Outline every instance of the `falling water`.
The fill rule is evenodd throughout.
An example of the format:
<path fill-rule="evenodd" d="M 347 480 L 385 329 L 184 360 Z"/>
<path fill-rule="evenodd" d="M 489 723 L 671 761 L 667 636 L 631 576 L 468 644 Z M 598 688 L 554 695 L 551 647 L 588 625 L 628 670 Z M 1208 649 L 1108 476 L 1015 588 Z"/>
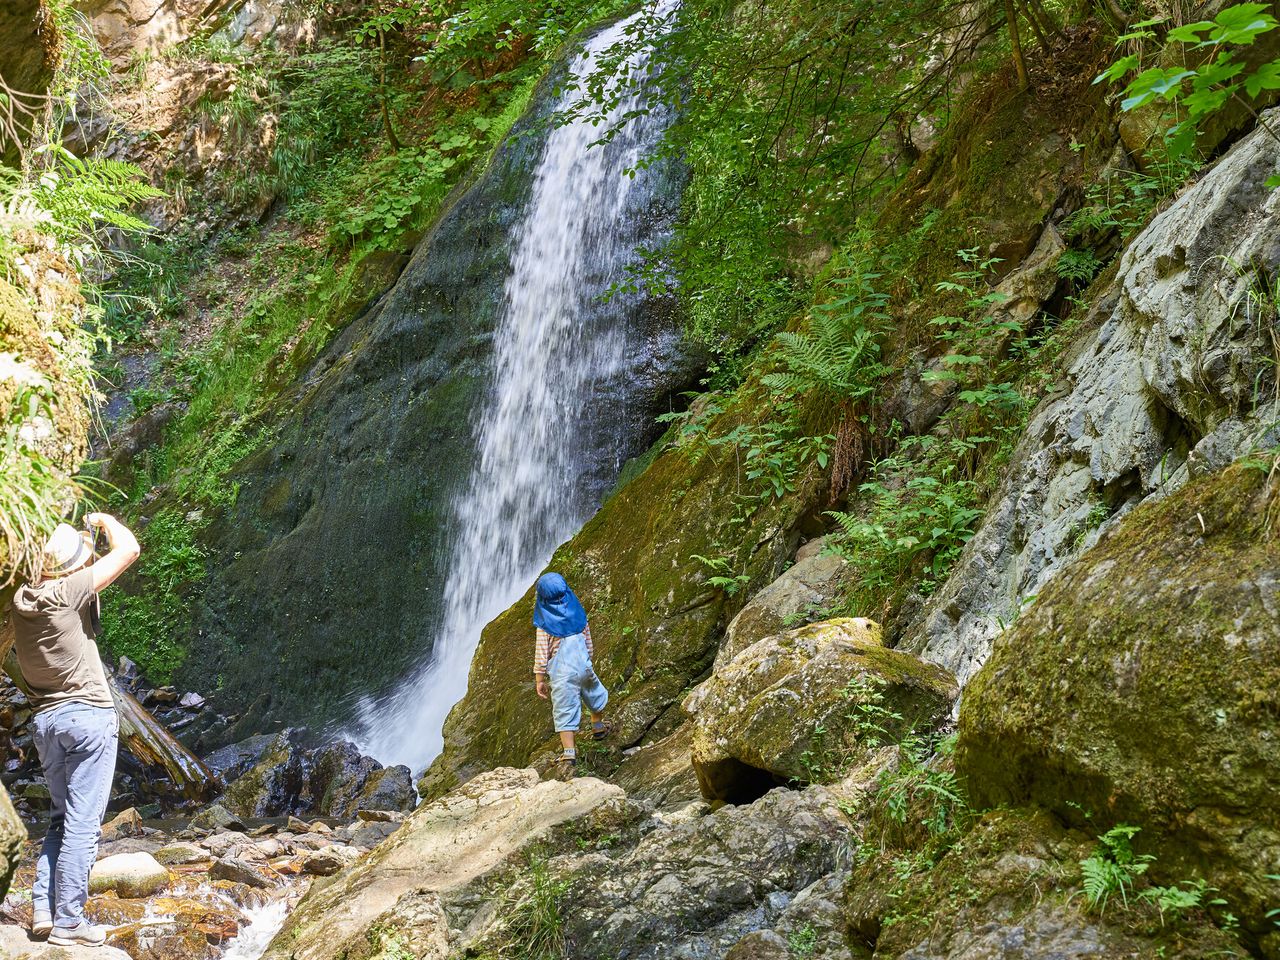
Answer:
<path fill-rule="evenodd" d="M 522 220 L 515 228 L 510 268 L 494 344 L 493 387 L 475 424 L 478 457 L 467 487 L 454 503 L 454 533 L 442 615 L 429 660 L 392 695 L 363 703 L 356 737 L 368 754 L 421 771 L 441 752 L 444 717 L 465 692 L 470 663 L 483 627 L 520 597 L 560 544 L 574 533 L 598 506 L 634 441 L 620 405 L 627 393 L 618 383 L 634 375 L 636 347 L 622 318 L 631 315 L 623 293 L 602 307 L 601 295 L 623 277 L 636 252 L 622 221 L 652 187 L 652 172 L 634 168 L 655 149 L 669 118 L 656 109 L 633 118 L 608 144 L 592 146 L 608 127 L 579 119 L 550 131 Z M 574 77 L 584 77 L 594 58 L 622 38 L 632 22 L 644 15 L 673 16 L 675 3 L 668 0 L 592 36 L 570 67 Z M 611 121 L 643 106 L 634 90 L 611 109 Z M 647 56 L 637 52 L 627 66 L 632 76 L 644 74 Z M 561 108 L 571 105 L 572 92 L 563 95 Z"/>

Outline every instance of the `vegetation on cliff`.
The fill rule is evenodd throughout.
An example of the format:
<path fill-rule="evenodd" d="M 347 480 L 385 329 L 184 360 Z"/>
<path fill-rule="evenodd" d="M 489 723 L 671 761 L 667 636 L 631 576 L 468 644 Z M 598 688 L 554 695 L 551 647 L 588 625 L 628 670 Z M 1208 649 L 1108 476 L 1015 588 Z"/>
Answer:
<path fill-rule="evenodd" d="M 654 9 L 594 64 L 578 103 L 546 123 L 602 113 L 635 85 L 673 119 L 661 154 L 638 163 L 680 161 L 690 176 L 675 237 L 617 285 L 675 294 L 708 368 L 700 386 L 594 516 L 552 559 L 587 604 L 617 731 L 613 745 L 583 747 L 582 768 L 633 785 L 666 763 L 680 771 L 662 785 L 684 805 L 657 815 L 593 781 L 610 817 L 560 860 L 525 843 L 545 822 L 474 840 L 504 892 L 477 925 L 482 956 L 605 950 L 599 929 L 559 912 L 569 890 L 643 951 L 659 948 L 671 915 L 692 945 L 780 956 L 850 956 L 989 956 L 1000 938 L 1067 955 L 1196 956 L 1221 951 L 1280 957 L 1274 860 L 1276 469 L 1276 259 L 1269 234 L 1276 122 L 1265 110 L 1280 85 L 1275 15 L 1263 4 L 1210 5 L 1173 14 L 1124 3 L 918 3 L 686 0 L 669 30 Z M 303 449 L 307 434 L 278 443 L 288 408 L 331 363 L 375 379 L 360 319 L 515 130 L 539 83 L 555 86 L 565 46 L 629 3 L 407 0 L 363 5 L 299 40 L 251 45 L 221 21 L 97 77 L 147 95 L 151 61 L 217 78 L 177 111 L 205 147 L 151 170 L 165 197 L 138 183 L 134 167 L 72 156 L 51 136 L 3 193 L 0 286 L 3 437 L 0 524 L 8 568 L 77 497 L 72 474 L 86 451 L 90 355 L 103 337 L 126 349 L 111 379 L 152 363 L 124 405 L 133 422 L 101 472 L 120 504 L 148 522 L 142 575 L 106 609 L 107 642 L 158 679 L 219 666 L 189 661 L 190 606 L 233 519 L 259 539 L 283 541 L 322 492 L 296 490 L 284 473 L 236 512 L 250 467 Z M 565 790 L 490 768 L 545 761 L 555 740 L 528 676 L 530 594 L 485 627 L 465 695 L 444 726 L 445 749 L 419 784 L 430 805 L 383 860 L 447 846 L 455 807 L 484 824 L 477 792 L 489 788 L 520 808 L 554 797 L 554 823 L 588 816 Z M 946 669 L 916 659 L 930 614 L 958 635 L 964 576 L 996 566 L 998 547 L 1029 529 L 995 515 L 1036 504 L 1071 535 L 1030 544 L 1045 574 L 980 628 L 995 650 L 962 649 L 959 740 L 945 731 L 957 688 Z M 838 596 L 719 660 L 729 620 L 816 535 L 845 563 Z M 340 930 L 353 955 L 383 955 L 439 941 L 448 909 L 474 920 L 480 870 L 378 908 L 379 925 Z M 1079 370 L 1118 350 L 1117 330 L 1160 312 L 1187 355 L 1155 345 L 1061 423 L 1036 417 L 1088 379 Z M 1235 148 L 1240 217 L 1195 231 L 1147 230 L 1175 198 Z M 1187 328 L 1133 290 L 1176 280 L 1187 288 L 1230 248 L 1224 230 L 1261 238 L 1249 260 L 1221 273 L 1216 314 L 1195 301 Z M 177 226 L 140 244 L 85 295 L 75 290 L 76 269 L 96 274 L 103 227 L 139 228 L 125 209 L 138 200 Z M 336 899 L 377 872 L 379 858 L 310 901 L 275 949 L 322 940 Z M 1155 424 L 1134 464 L 1107 473 L 1116 445 L 1095 420 L 1136 411 Z M 743 918 L 777 893 L 831 903 L 831 916 L 776 910 L 775 943 Z M 242 656 L 264 693 L 288 664 L 295 635 Z M 624 914 L 610 878 L 665 878 L 648 908 Z M 325 704 L 359 686 L 336 654 L 310 694 Z M 704 853 L 724 903 L 679 859 L 685 843 Z M 451 380 L 436 402 L 446 431 L 468 421 Z M 624 67 L 640 44 L 656 44 L 655 67 L 641 78 Z M 1027 466 L 1036 459 L 1079 467 L 1069 483 Z M 745 865 L 718 852 L 725 838 L 751 846 Z M 815 637 L 859 634 L 821 656 Z M 683 793 L 699 783 L 714 815 Z M 426 506 L 404 524 L 437 523 Z"/>

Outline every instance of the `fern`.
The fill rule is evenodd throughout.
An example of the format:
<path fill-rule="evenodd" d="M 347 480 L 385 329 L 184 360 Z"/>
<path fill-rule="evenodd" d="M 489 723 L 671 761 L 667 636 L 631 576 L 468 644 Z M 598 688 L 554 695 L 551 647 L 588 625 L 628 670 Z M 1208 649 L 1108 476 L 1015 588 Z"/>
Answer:
<path fill-rule="evenodd" d="M 152 186 L 138 167 L 126 162 L 103 158 L 81 158 L 57 144 L 41 149 L 51 155 L 52 161 L 31 192 L 31 198 L 51 216 L 55 231 L 63 240 L 75 240 L 104 226 L 132 232 L 147 232 L 150 228 L 146 222 L 128 212 L 127 208 L 146 200 L 164 196 L 163 192 Z"/>
<path fill-rule="evenodd" d="M 1139 827 L 1121 824 L 1098 837 L 1099 845 L 1092 856 L 1080 861 L 1083 878 L 1083 889 L 1090 908 L 1103 912 L 1111 897 L 1118 893 L 1127 908 L 1129 894 L 1136 879 L 1146 872 L 1155 856 L 1137 854 L 1132 847 L 1132 838 L 1141 831 Z"/>
<path fill-rule="evenodd" d="M 765 376 L 762 381 L 777 394 L 796 394 L 822 391 L 841 401 L 856 401 L 871 394 L 888 369 L 880 359 L 882 341 L 889 317 L 886 310 L 888 295 L 876 290 L 871 282 L 879 278 L 879 274 L 864 272 L 856 262 L 849 275 L 832 281 L 842 292 L 834 299 L 816 307 L 804 332 L 784 332 L 777 335 L 775 341 L 782 370 Z"/>

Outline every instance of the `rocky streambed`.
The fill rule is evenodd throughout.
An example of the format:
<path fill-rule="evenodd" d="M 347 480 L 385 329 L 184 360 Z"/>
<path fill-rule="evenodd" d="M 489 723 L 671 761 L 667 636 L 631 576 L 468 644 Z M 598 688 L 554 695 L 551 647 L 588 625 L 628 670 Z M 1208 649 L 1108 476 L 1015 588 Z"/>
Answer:
<path fill-rule="evenodd" d="M 325 740 L 301 728 L 259 734 L 229 743 L 253 716 L 220 716 L 197 694 L 148 685 L 125 657 L 110 676 L 122 716 L 120 754 L 86 913 L 92 921 L 113 928 L 108 944 L 134 960 L 255 960 L 314 878 L 332 876 L 350 865 L 396 830 L 417 801 L 407 767 L 385 767 L 344 740 Z M 0 772 L 29 831 L 10 892 L 0 907 L 0 957 L 66 957 L 68 952 L 29 938 L 35 861 L 49 822 L 50 798 L 30 733 L 31 706 L 21 690 L 7 682 L 0 686 Z"/>
<path fill-rule="evenodd" d="M 314 878 L 336 875 L 396 830 L 406 815 L 397 811 L 363 811 L 349 822 L 287 818 L 243 820 L 216 803 L 188 822 L 144 821 L 132 807 L 105 824 L 99 858 L 92 872 L 87 915 L 94 922 L 113 928 L 108 943 L 136 960 L 246 960 L 257 957 Z M 30 893 L 42 832 L 35 828 L 8 896 L 0 907 L 0 955 L 36 957 L 58 953 L 27 935 L 31 920 Z"/>

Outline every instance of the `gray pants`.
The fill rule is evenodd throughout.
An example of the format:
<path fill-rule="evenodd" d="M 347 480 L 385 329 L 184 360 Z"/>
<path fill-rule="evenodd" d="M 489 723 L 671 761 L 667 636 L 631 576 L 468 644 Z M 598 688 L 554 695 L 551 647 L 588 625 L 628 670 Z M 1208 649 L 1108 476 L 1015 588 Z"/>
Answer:
<path fill-rule="evenodd" d="M 115 767 L 119 722 L 116 710 L 79 703 L 69 703 L 36 714 L 30 726 L 51 795 L 51 822 L 38 859 L 33 894 L 33 910 L 36 916 L 51 916 L 58 929 L 73 929 L 83 920 L 90 871 L 95 861 L 102 820 L 108 802 Z"/>

